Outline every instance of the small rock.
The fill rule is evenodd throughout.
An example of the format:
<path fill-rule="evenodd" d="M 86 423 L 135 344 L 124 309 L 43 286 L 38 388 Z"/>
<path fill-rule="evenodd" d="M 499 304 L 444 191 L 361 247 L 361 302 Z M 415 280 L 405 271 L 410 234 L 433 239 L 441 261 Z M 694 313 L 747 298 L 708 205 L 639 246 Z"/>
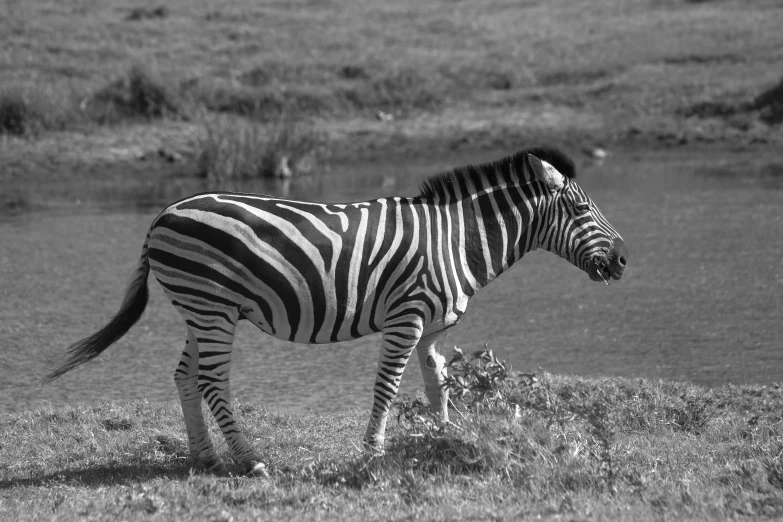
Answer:
<path fill-rule="evenodd" d="M 376 110 L 375 115 L 377 120 L 384 122 L 392 121 L 395 119 L 394 118 L 393 114 L 388 113 L 381 110 Z"/>
<path fill-rule="evenodd" d="M 182 158 L 180 154 L 175 151 L 163 148 L 159 148 L 157 152 L 158 152 L 158 156 L 170 163 L 179 162 Z"/>
<path fill-rule="evenodd" d="M 583 153 L 591 157 L 596 160 L 601 161 L 605 159 L 609 155 L 608 151 L 600 147 L 587 147 L 582 149 Z"/>
<path fill-rule="evenodd" d="M 284 179 L 291 178 L 293 174 L 289 164 L 289 160 L 288 156 L 281 156 L 275 169 L 274 173 L 275 177 Z"/>

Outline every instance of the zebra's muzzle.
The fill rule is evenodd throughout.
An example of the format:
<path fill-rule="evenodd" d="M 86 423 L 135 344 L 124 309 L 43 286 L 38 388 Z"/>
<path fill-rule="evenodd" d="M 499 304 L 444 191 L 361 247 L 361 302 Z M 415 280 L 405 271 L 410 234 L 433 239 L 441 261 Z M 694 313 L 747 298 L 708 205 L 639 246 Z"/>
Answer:
<path fill-rule="evenodd" d="M 602 281 L 609 285 L 609 281 L 613 277 L 611 272 L 608 267 L 608 263 L 606 259 L 601 256 L 595 256 L 588 265 L 587 273 L 593 281 Z"/>
<path fill-rule="evenodd" d="M 593 257 L 588 264 L 587 273 L 593 281 L 603 281 L 608 285 L 611 279 L 618 280 L 622 278 L 627 262 L 627 251 L 624 242 L 621 238 L 617 238 L 614 243 L 610 251 L 598 254 Z"/>

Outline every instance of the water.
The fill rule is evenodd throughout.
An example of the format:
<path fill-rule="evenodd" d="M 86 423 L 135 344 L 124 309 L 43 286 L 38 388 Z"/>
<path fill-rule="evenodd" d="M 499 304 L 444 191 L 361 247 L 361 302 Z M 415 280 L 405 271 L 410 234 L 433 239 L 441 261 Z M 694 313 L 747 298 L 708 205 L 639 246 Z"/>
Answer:
<path fill-rule="evenodd" d="M 771 154 L 682 150 L 675 152 L 617 153 L 603 165 L 583 164 L 579 181 L 626 240 L 630 254 L 625 278 L 609 286 L 591 282 L 585 274 L 547 252 L 532 253 L 474 298 L 462 323 L 452 331 L 443 346 L 478 349 L 486 342 L 516 369 L 596 376 L 606 375 L 684 380 L 711 386 L 729 383 L 767 383 L 783 381 L 783 169 Z M 155 184 L 87 184 L 61 187 L 62 200 L 78 196 L 82 204 L 57 211 L 33 212 L 0 220 L 0 278 L 4 294 L 0 306 L 0 410 L 20 409 L 102 399 L 176 400 L 173 372 L 185 341 L 184 325 L 155 282 L 151 282 L 151 303 L 143 319 L 130 333 L 99 358 L 42 389 L 37 383 L 49 368 L 46 364 L 68 345 L 100 328 L 119 307 L 124 285 L 137 260 L 146 230 L 157 211 L 167 202 L 202 189 L 198 180 L 182 179 Z M 238 329 L 231 382 L 234 397 L 284 411 L 338 411 L 353 408 L 370 409 L 379 336 L 333 345 L 297 345 L 270 338 L 243 321 Z M 381 196 L 414 194 L 422 177 L 461 163 L 497 157 L 489 154 L 395 164 L 384 162 L 322 172 L 289 185 L 259 184 L 248 189 L 322 201 L 349 201 Z M 415 356 L 404 376 L 402 392 L 413 393 L 423 385 Z"/>

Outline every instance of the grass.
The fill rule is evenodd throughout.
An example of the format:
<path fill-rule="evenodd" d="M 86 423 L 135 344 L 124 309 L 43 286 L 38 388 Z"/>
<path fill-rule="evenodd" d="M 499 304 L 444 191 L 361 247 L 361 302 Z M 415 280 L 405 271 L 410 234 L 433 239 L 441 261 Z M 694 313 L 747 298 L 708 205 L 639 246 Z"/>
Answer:
<path fill-rule="evenodd" d="M 116 90 L 127 90 L 127 78 L 142 77 L 133 66 L 140 64 L 155 72 L 153 92 L 165 87 L 155 98 L 129 99 L 120 92 L 120 106 L 135 106 L 133 114 L 182 109 L 169 101 L 179 97 L 214 111 L 244 115 L 261 113 L 268 122 L 285 112 L 333 121 L 370 118 L 378 108 L 402 118 L 449 109 L 462 111 L 463 124 L 469 125 L 473 111 L 519 112 L 518 127 L 593 134 L 600 127 L 603 139 L 618 139 L 628 126 L 651 133 L 704 127 L 703 123 L 688 117 L 691 105 L 753 99 L 780 80 L 780 72 L 772 65 L 780 61 L 783 42 L 776 19 L 781 7 L 773 1 L 755 2 L 751 8 L 739 1 L 710 2 L 601 0 L 597 2 L 461 2 L 456 9 L 443 9 L 443 1 L 354 4 L 346 0 L 318 3 L 302 0 L 285 5 L 212 2 L 196 7 L 179 0 L 159 6 L 129 8 L 118 1 L 92 5 L 38 0 L 14 7 L 0 23 L 0 42 L 7 51 L 0 60 L 5 83 L 22 88 L 43 84 L 79 93 L 78 100 L 106 97 L 117 102 Z M 761 122 L 755 111 L 743 120 L 744 124 Z M 574 109 L 585 118 L 569 117 Z M 722 114 L 709 116 L 722 122 Z"/>
<path fill-rule="evenodd" d="M 384 457 L 369 457 L 357 449 L 367 412 L 297 416 L 271 412 L 252 404 L 234 403 L 246 434 L 268 463 L 271 478 L 215 477 L 191 470 L 178 405 L 137 402 L 22 412 L 6 415 L 0 441 L 0 515 L 21 520 L 65 518 L 179 520 L 334 519 L 344 520 L 544 518 L 602 519 L 607 518 L 662 519 L 771 518 L 783 516 L 783 392 L 780 386 L 729 386 L 710 390 L 687 384 L 618 379 L 598 379 L 512 373 L 486 349 L 452 361 L 450 386 L 455 400 L 451 424 L 442 424 L 431 416 L 420 399 L 398 401 Z M 213 427 L 214 440 L 223 440 Z"/>
<path fill-rule="evenodd" d="M 70 93 L 59 92 L 55 89 L 47 86 L 28 86 L 24 88 L 18 86 L 0 87 L 0 134 L 33 137 L 44 131 L 57 131 L 65 129 L 71 122 L 73 117 L 79 112 L 74 109 Z"/>
<path fill-rule="evenodd" d="M 187 116 L 178 93 L 167 84 L 158 71 L 142 64 L 138 63 L 132 65 L 126 74 L 104 86 L 96 92 L 82 100 L 80 108 L 89 114 L 92 119 L 100 123 L 112 123 L 135 117 L 141 117 L 149 119 L 167 116 Z"/>
<path fill-rule="evenodd" d="M 102 124 L 122 122 L 132 118 L 152 119 L 167 116 L 186 117 L 184 103 L 178 93 L 171 89 L 154 69 L 141 64 L 133 64 L 125 74 L 93 93 L 83 96 L 65 88 L 61 90 L 57 87 L 49 85 L 30 85 L 12 84 L 0 91 L 0 134 L 34 137 L 46 130 L 53 131 L 82 128 L 90 122 Z"/>
<path fill-rule="evenodd" d="M 548 142 L 575 150 L 675 147 L 700 142 L 717 142 L 740 146 L 779 145 L 780 102 L 764 103 L 779 83 L 783 41 L 777 20 L 781 6 L 772 0 L 704 2 L 675 0 L 520 3 L 434 0 L 397 3 L 299 0 L 285 4 L 211 1 L 198 7 L 183 1 L 133 6 L 114 0 L 96 6 L 81 0 L 65 4 L 48 0 L 14 3 L 0 21 L 0 72 L 0 153 L 12 168 L 0 174 L 2 184 L 85 177 L 86 172 L 112 173 L 123 180 L 128 171 L 142 184 L 188 172 L 233 185 L 278 169 L 283 156 L 291 160 L 290 141 L 282 140 L 279 151 L 265 155 L 247 148 L 262 138 L 265 152 L 272 146 L 267 139 L 283 129 L 298 127 L 306 150 L 313 134 L 334 163 L 452 155 L 454 150 L 516 150 L 521 144 Z M 176 150 L 182 161 L 142 168 L 134 158 L 153 156 L 160 150 Z M 296 175 L 321 154 L 305 153 Z M 376 121 L 379 110 L 392 116 L 391 121 Z M 215 134 L 225 131 L 236 143 Z"/>
<path fill-rule="evenodd" d="M 311 129 L 283 113 L 276 120 L 276 124 L 271 128 L 255 120 L 249 120 L 226 114 L 216 116 L 207 114 L 202 116 L 203 132 L 198 141 L 198 171 L 216 187 L 224 187 L 232 182 L 261 177 L 272 177 L 285 178 L 295 174 L 307 173 L 312 169 L 317 158 L 324 155 L 319 136 Z"/>

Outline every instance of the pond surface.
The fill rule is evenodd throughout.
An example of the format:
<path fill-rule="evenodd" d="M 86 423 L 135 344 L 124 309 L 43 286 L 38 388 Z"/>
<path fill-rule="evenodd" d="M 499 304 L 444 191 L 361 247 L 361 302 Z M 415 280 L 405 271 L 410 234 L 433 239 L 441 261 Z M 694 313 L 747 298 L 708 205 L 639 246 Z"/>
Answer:
<path fill-rule="evenodd" d="M 464 321 L 450 333 L 441 349 L 448 353 L 453 345 L 473 350 L 487 343 L 516 369 L 593 376 L 621 376 L 685 380 L 711 386 L 729 383 L 767 383 L 783 381 L 783 166 L 773 152 L 672 151 L 615 153 L 602 166 L 584 162 L 578 180 L 625 239 L 630 255 L 625 278 L 609 286 L 591 282 L 585 274 L 548 252 L 531 253 L 472 300 Z M 97 359 L 42 389 L 38 383 L 55 357 L 70 344 L 102 327 L 119 306 L 125 283 L 137 261 L 148 225 L 165 203 L 203 189 L 197 180 L 183 179 L 154 184 L 62 186 L 63 197 L 79 197 L 81 205 L 58 211 L 33 212 L 0 219 L 0 340 L 0 411 L 103 399 L 177 400 L 172 374 L 184 345 L 185 327 L 156 282 L 150 281 L 151 301 L 143 319 L 125 337 Z M 242 321 L 236 339 L 232 383 L 234 397 L 286 411 L 335 411 L 370 407 L 380 337 L 376 336 L 334 345 L 297 345 L 274 339 Z M 414 195 L 421 178 L 452 166 L 499 157 L 489 153 L 428 161 L 368 164 L 324 172 L 293 181 L 290 186 L 258 185 L 251 189 L 313 200 L 350 201 L 389 195 Z M 402 391 L 410 394 L 423 387 L 415 355 L 404 377 Z"/>

